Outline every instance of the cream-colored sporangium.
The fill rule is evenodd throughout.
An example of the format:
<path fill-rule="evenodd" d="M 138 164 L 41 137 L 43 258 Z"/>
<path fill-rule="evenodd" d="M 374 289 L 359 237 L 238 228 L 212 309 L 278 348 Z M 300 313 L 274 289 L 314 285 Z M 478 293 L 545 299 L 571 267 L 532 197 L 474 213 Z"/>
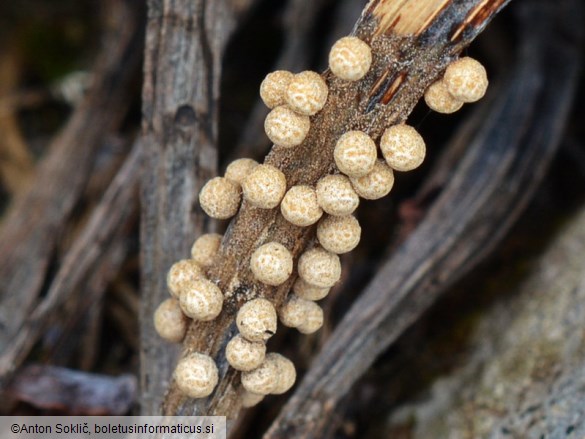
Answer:
<path fill-rule="evenodd" d="M 278 206 L 286 191 L 286 180 L 285 176 L 280 170 L 275 167 L 270 165 L 263 164 L 257 166 L 244 181 L 242 186 L 244 197 L 250 203 L 259 208 L 270 209 Z"/>
<path fill-rule="evenodd" d="M 422 164 L 425 157 L 426 151 L 425 143 L 421 135 L 411 126 L 405 124 L 393 125 L 384 131 L 380 141 L 380 148 L 387 163 L 390 167 L 397 171 L 409 171 L 415 169 Z"/>
<path fill-rule="evenodd" d="M 277 314 L 273 304 L 268 299 L 258 298 L 245 303 L 238 312 L 236 318 L 236 324 L 241 335 L 247 340 L 254 342 L 266 342 L 271 336 L 275 334 L 277 327 Z"/>
<path fill-rule="evenodd" d="M 178 387 L 184 394 L 192 398 L 201 398 L 209 396 L 213 391 L 217 384 L 218 380 L 218 369 L 213 359 L 207 355 L 199 353 L 191 353 L 180 360 L 175 370 L 174 375 L 175 380 Z"/>
<path fill-rule="evenodd" d="M 251 269 L 256 279 L 263 283 L 273 286 L 278 286 L 285 282 L 291 274 L 293 269 L 293 262 L 292 255 L 288 249 L 281 244 L 276 242 L 271 242 L 261 246 L 255 250 L 251 257 L 250 264 Z"/>
<path fill-rule="evenodd" d="M 304 252 L 299 259 L 298 266 L 299 276 L 308 283 L 317 287 L 324 288 L 332 287 L 341 277 L 341 266 L 339 258 L 336 254 L 330 252 L 322 248 L 317 247 Z"/>
<path fill-rule="evenodd" d="M 328 88 L 325 82 L 318 73 L 311 71 L 304 71 L 294 76 L 288 86 L 285 95 L 285 100 L 289 107 L 296 112 L 303 115 L 308 116 L 314 115 L 323 108 L 327 100 L 328 94 Z"/>
<path fill-rule="evenodd" d="M 215 177 L 208 181 L 201 190 L 199 197 L 199 201 L 202 208 L 206 214 L 213 218 L 220 219 L 227 219 L 235 215 L 239 208 L 241 200 L 241 191 L 239 186 L 224 177 Z"/>
<path fill-rule="evenodd" d="M 269 139 L 276 145 L 287 148 L 293 147 L 301 144 L 309 132 L 310 126 L 310 120 L 308 116 L 297 113 L 287 106 L 282 105 L 274 108 L 266 117 L 264 125 L 265 131 Z"/>
<path fill-rule="evenodd" d="M 357 37 L 350 36 L 339 39 L 331 49 L 329 56 L 329 66 L 334 75 L 342 79 L 350 81 L 355 81 L 361 79 L 368 71 L 372 62 L 372 53 L 370 47 L 364 42 Z"/>
<path fill-rule="evenodd" d="M 353 213 L 359 204 L 359 198 L 357 194 L 354 190 L 348 177 L 339 174 L 335 175 L 328 175 L 320 179 L 316 186 L 317 201 L 322 210 L 331 215 L 343 216 Z"/>

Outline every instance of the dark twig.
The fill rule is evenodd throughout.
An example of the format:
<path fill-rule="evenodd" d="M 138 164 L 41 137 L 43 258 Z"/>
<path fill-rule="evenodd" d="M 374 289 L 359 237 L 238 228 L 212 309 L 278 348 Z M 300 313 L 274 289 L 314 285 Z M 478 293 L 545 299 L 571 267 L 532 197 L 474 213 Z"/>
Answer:
<path fill-rule="evenodd" d="M 88 289 L 105 289 L 104 281 L 112 278 L 116 271 L 110 264 L 108 257 L 112 257 L 115 266 L 119 266 L 123 260 L 119 253 L 118 241 L 126 223 L 135 214 L 137 207 L 136 194 L 140 168 L 141 150 L 140 143 L 136 145 L 104 195 L 103 199 L 93 213 L 88 223 L 66 256 L 46 296 L 29 314 L 0 356 L 0 377 L 4 382 L 23 361 L 39 337 L 49 319 L 81 285 L 85 281 L 89 282 Z M 98 276 L 94 276 L 97 267 Z"/>
<path fill-rule="evenodd" d="M 135 377 L 131 375 L 124 375 L 117 377 L 111 377 L 87 373 L 69 369 L 51 366 L 31 365 L 19 372 L 8 390 L 9 395 L 18 400 L 27 402 L 35 407 L 69 415 L 121 415 L 126 414 L 136 400 L 137 388 L 137 382 Z"/>

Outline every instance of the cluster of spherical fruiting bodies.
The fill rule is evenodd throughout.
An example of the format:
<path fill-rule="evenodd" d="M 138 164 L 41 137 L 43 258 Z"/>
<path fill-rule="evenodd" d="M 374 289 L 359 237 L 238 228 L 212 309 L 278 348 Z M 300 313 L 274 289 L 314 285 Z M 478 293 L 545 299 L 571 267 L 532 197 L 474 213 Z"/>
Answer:
<path fill-rule="evenodd" d="M 440 113 L 449 114 L 458 110 L 466 103 L 476 102 L 484 96 L 488 86 L 488 81 L 485 68 L 477 61 L 469 57 L 463 57 L 450 64 L 447 68 L 442 79 L 432 84 L 426 91 L 424 97 L 426 103 L 431 109 Z"/>
<path fill-rule="evenodd" d="M 296 74 L 285 71 L 277 71 L 268 75 L 263 81 L 260 88 L 260 95 L 263 101 L 271 110 L 267 116 L 264 125 L 267 136 L 275 145 L 286 148 L 294 147 L 302 143 L 310 129 L 310 118 L 323 108 L 327 100 L 328 94 L 328 88 L 325 82 L 317 72 L 307 71 Z"/>
<path fill-rule="evenodd" d="M 226 358 L 232 367 L 242 372 L 241 379 L 242 385 L 245 390 L 242 401 L 243 406 L 248 407 L 259 403 L 266 394 L 280 394 L 286 392 L 295 383 L 296 373 L 293 363 L 283 356 L 275 353 L 266 353 L 265 343 L 275 334 L 277 327 L 277 313 L 275 307 L 269 300 L 262 298 L 257 298 L 245 303 L 237 313 L 236 322 L 239 334 L 230 340 L 226 348 Z M 255 254 L 252 258 L 258 262 L 258 258 L 269 257 L 265 264 L 261 264 L 275 274 L 274 268 L 281 273 L 290 273 L 288 263 L 292 268 L 292 257 L 281 253 L 281 249 L 267 244 L 262 251 L 264 255 Z M 284 261 L 286 267 L 281 270 L 280 263 Z M 275 278 L 269 275 L 271 281 L 276 282 Z M 256 273 L 259 266 L 252 270 Z"/>
<path fill-rule="evenodd" d="M 171 342 L 177 343 L 182 341 L 185 336 L 190 319 L 201 321 L 209 321 L 215 319 L 222 310 L 224 297 L 219 287 L 205 276 L 205 272 L 212 264 L 218 251 L 221 242 L 222 236 L 218 234 L 205 234 L 198 238 L 194 243 L 191 250 L 191 258 L 179 261 L 170 268 L 167 275 L 167 284 L 171 297 L 160 304 L 154 315 L 154 327 L 161 337 Z M 174 374 L 176 382 L 181 391 L 190 397 L 197 398 L 208 396 L 216 386 L 218 379 L 218 372 L 215 362 L 210 356 L 200 353 L 191 353 L 180 360 Z"/>
<path fill-rule="evenodd" d="M 296 373 L 293 363 L 281 355 L 267 352 L 266 343 L 276 332 L 277 321 L 304 334 L 314 333 L 323 326 L 323 311 L 316 302 L 324 298 L 341 277 L 340 255 L 353 250 L 360 242 L 361 228 L 353 214 L 361 199 L 374 200 L 387 196 L 394 185 L 394 171 L 403 172 L 418 168 L 425 156 L 425 142 L 414 128 L 403 123 L 386 128 L 380 139 L 379 148 L 367 132 L 347 131 L 336 140 L 333 157 L 338 172 L 322 177 L 315 185 L 303 184 L 289 187 L 284 173 L 276 167 L 241 158 L 228 165 L 224 176 L 211 179 L 202 189 L 199 198 L 202 209 L 213 218 L 226 219 L 236 214 L 242 200 L 259 209 L 278 209 L 287 221 L 298 227 L 316 225 L 316 244 L 300 255 L 296 269 L 298 277 L 293 284 L 292 291 L 278 309 L 267 299 L 260 297 L 245 302 L 237 312 L 236 323 L 239 332 L 227 343 L 225 355 L 228 363 L 241 373 L 243 407 L 248 407 L 260 402 L 266 394 L 282 394 L 294 384 Z M 161 304 L 155 315 L 155 326 L 160 336 L 177 343 L 183 339 L 189 318 L 204 321 L 213 320 L 222 310 L 223 294 L 216 284 L 205 277 L 205 269 L 211 267 L 221 241 L 221 235 L 209 234 L 199 238 L 192 247 L 192 259 L 177 262 L 169 271 L 167 282 L 172 297 Z M 297 74 L 277 70 L 265 77 L 260 89 L 261 98 L 271 110 L 265 121 L 266 134 L 277 147 L 292 148 L 303 142 L 310 128 L 310 118 L 323 108 L 328 98 L 328 86 L 319 74 L 308 71 Z M 443 112 L 479 98 L 485 92 L 486 78 L 479 72 L 475 61 L 464 58 L 449 66 L 443 79 L 429 88 L 425 96 L 431 107 Z M 250 256 L 250 271 L 258 282 L 275 287 L 285 284 L 294 272 L 294 260 L 290 249 L 278 242 L 263 242 Z M 366 75 L 372 62 L 371 48 L 357 37 L 344 37 L 332 47 L 329 57 L 330 72 L 343 81 L 358 81 Z M 217 384 L 218 372 L 214 360 L 201 353 L 191 353 L 180 360 L 175 372 L 176 384 L 185 394 L 194 397 L 207 397 Z"/>

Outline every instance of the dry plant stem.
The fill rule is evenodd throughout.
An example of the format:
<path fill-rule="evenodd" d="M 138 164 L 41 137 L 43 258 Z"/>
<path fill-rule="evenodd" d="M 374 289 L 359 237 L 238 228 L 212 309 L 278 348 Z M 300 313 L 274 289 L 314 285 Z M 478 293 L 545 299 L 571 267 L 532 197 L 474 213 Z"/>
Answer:
<path fill-rule="evenodd" d="M 55 245 L 69 215 L 83 190 L 93 164 L 94 153 L 103 142 L 104 135 L 112 131 L 124 116 L 118 110 L 127 97 L 129 81 L 137 71 L 140 56 L 137 50 L 141 41 L 137 13 L 139 5 L 133 0 L 108 3 L 110 29 L 105 33 L 103 50 L 97 60 L 95 74 L 96 82 L 86 97 L 80 104 L 65 127 L 52 143 L 50 150 L 40 164 L 28 190 L 20 194 L 13 202 L 0 231 L 0 353 L 12 347 L 13 340 L 23 322 L 27 317 L 45 279 Z M 0 369 L 1 376 L 7 369 L 4 364 Z"/>
<path fill-rule="evenodd" d="M 141 359 L 142 413 L 146 416 L 159 413 L 168 378 L 174 367 L 176 351 L 156 334 L 152 321 L 154 310 L 168 295 L 165 283 L 165 274 L 175 261 L 187 257 L 194 238 L 206 228 L 205 217 L 197 206 L 197 195 L 205 181 L 216 174 L 217 160 L 217 109 L 222 54 L 227 40 L 235 26 L 235 20 L 252 4 L 254 0 L 153 0 L 148 2 L 148 16 L 143 93 L 143 138 L 145 149 L 144 172 L 141 191 L 142 214 L 141 221 L 142 294 L 141 321 Z"/>
<path fill-rule="evenodd" d="M 264 162 L 279 168 L 286 176 L 288 186 L 300 184 L 314 185 L 319 178 L 333 171 L 333 148 L 338 137 L 347 130 L 358 129 L 377 139 L 387 126 L 405 120 L 426 89 L 439 75 L 446 66 L 482 29 L 505 2 L 497 1 L 441 2 L 398 2 L 374 0 L 368 4 L 355 28 L 355 34 L 370 44 L 374 55 L 373 66 L 362 82 L 352 83 L 340 80 L 327 72 L 325 76 L 330 88 L 328 103 L 322 111 L 312 118 L 311 130 L 302 145 L 291 149 L 274 148 Z M 249 297 L 264 296 L 278 306 L 284 299 L 290 288 L 295 276 L 280 287 L 269 287 L 255 281 L 249 269 L 250 254 L 260 245 L 268 241 L 279 241 L 292 252 L 296 260 L 314 236 L 314 227 L 302 228 L 291 225 L 275 210 L 256 209 L 245 202 L 226 233 L 216 263 L 208 272 L 209 277 L 217 281 L 226 296 L 223 312 L 217 320 L 207 323 L 195 322 L 191 324 L 184 345 L 184 354 L 196 351 L 209 353 L 217 360 L 220 373 L 220 381 L 211 399 L 197 401 L 185 398 L 173 382 L 165 401 L 164 410 L 165 414 L 219 414 L 234 418 L 239 410 L 239 374 L 229 368 L 223 354 L 226 342 L 235 332 L 233 321 L 237 310 Z M 438 9 L 427 9 L 424 16 L 415 13 L 414 4 L 434 4 Z M 398 3 L 402 5 L 397 11 L 391 8 Z"/>
<path fill-rule="evenodd" d="M 318 438 L 330 419 L 339 400 L 368 368 L 379 353 L 385 349 L 453 282 L 478 262 L 499 240 L 523 209 L 541 180 L 558 146 L 577 83 L 582 49 L 575 40 L 555 39 L 551 19 L 557 6 L 543 2 L 529 11 L 519 59 L 510 79 L 491 106 L 490 117 L 476 134 L 456 172 L 419 227 L 385 264 L 339 324 L 312 367 L 265 437 L 270 438 Z M 568 6 L 564 12 L 574 10 Z"/>
<path fill-rule="evenodd" d="M 51 353 L 52 360 L 52 364 L 65 364 L 63 363 L 57 363 L 56 360 L 64 357 L 70 360 L 74 353 L 78 353 L 78 359 L 75 367 L 86 372 L 92 370 L 100 359 L 100 348 L 102 339 L 104 316 L 104 289 L 97 291 L 93 294 L 89 303 L 90 307 L 83 309 L 80 313 L 83 318 L 74 320 L 73 325 L 68 322 L 67 328 L 71 327 L 80 331 L 79 337 L 72 337 L 62 334 L 62 345 L 66 344 L 66 351 L 64 355 L 62 354 L 63 348 L 53 349 Z M 122 255 L 127 256 L 126 248 L 123 249 Z M 123 242 L 120 246 L 125 247 L 126 242 Z M 77 309 L 82 308 L 76 302 Z M 138 343 L 134 347 L 138 352 Z M 110 261 L 116 258 L 108 257 Z M 112 253 L 117 253 L 115 248 Z M 120 269 L 119 264 L 115 268 Z"/>
<path fill-rule="evenodd" d="M 120 269 L 121 261 L 126 255 L 133 237 L 131 227 L 136 225 L 138 203 L 135 199 L 132 204 L 132 211 L 117 227 L 109 230 L 115 237 L 103 237 L 108 242 L 92 264 L 89 276 L 84 278 L 81 286 L 65 292 L 69 287 L 57 294 L 65 294 L 61 305 L 52 312 L 46 325 L 52 329 L 50 335 L 45 332 L 41 337 L 45 362 L 58 365 L 77 366 L 85 370 L 91 370 L 91 367 L 83 367 L 87 362 L 81 359 L 83 352 L 93 351 L 96 355 L 100 348 L 99 339 L 103 318 L 102 308 L 103 298 L 109 282 Z M 84 211 L 75 217 L 75 221 L 67 225 L 58 246 L 60 254 L 67 258 L 67 251 L 72 248 L 75 242 L 81 235 L 89 220 L 126 160 L 133 162 L 135 167 L 134 175 L 138 174 L 139 162 L 129 152 L 133 146 L 129 142 L 113 137 L 100 150 L 100 162 L 93 169 L 82 196 Z M 129 184 L 134 182 L 136 195 L 137 191 L 136 178 L 130 178 Z M 76 268 L 85 269 L 82 264 Z"/>
<path fill-rule="evenodd" d="M 49 319 L 66 301 L 69 297 L 80 289 L 85 281 L 89 283 L 86 287 L 88 291 L 105 288 L 104 282 L 110 281 L 116 271 L 115 267 L 119 266 L 123 259 L 119 252 L 125 253 L 126 245 L 122 250 L 116 245 L 121 239 L 120 232 L 125 231 L 124 226 L 135 213 L 137 208 L 136 198 L 137 184 L 140 172 L 141 147 L 137 144 L 106 192 L 103 199 L 92 215 L 83 231 L 63 260 L 62 265 L 43 300 L 29 312 L 25 319 L 0 356 L 0 384 L 5 384 L 5 382 L 26 357 L 42 333 Z M 100 276 L 103 271 L 108 276 Z"/>

